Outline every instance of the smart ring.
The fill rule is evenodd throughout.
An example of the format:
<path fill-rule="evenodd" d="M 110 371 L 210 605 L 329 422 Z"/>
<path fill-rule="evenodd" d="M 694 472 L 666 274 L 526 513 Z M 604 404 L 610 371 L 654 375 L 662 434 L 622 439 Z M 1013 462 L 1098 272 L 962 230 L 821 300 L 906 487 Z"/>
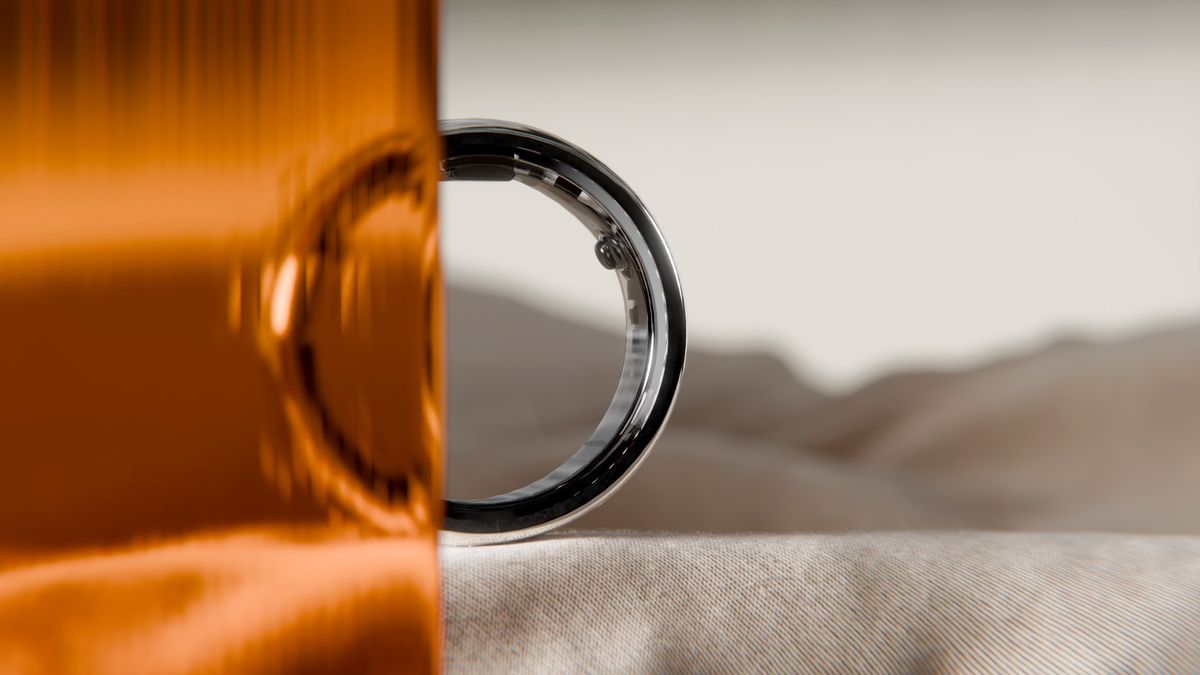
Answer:
<path fill-rule="evenodd" d="M 626 352 L 620 380 L 610 406 L 592 435 L 572 457 L 545 477 L 517 490 L 484 499 L 446 500 L 442 540 L 449 545 L 491 544 L 522 539 L 554 529 L 585 514 L 613 495 L 643 461 L 670 414 L 685 363 L 686 321 L 683 298 L 675 266 L 665 240 L 651 215 L 631 188 L 608 168 L 582 149 L 537 129 L 495 120 L 452 120 L 439 124 L 445 148 L 440 174 L 445 181 L 516 181 L 536 189 L 566 208 L 594 235 L 597 261 L 617 274 L 626 304 Z"/>
<path fill-rule="evenodd" d="M 444 181 L 515 181 L 530 186 L 565 207 L 593 234 L 597 262 L 616 274 L 626 305 L 626 352 L 620 379 L 610 406 L 589 439 L 569 459 L 545 477 L 516 490 L 489 498 L 445 501 L 442 541 L 453 546 L 508 542 L 540 534 L 578 518 L 614 494 L 640 464 L 667 421 L 684 367 L 686 344 L 685 310 L 676 269 L 665 241 L 651 215 L 629 186 L 592 156 L 565 141 L 529 127 L 491 120 L 454 120 L 440 123 L 443 153 L 439 171 Z M 320 358 L 309 334 L 323 298 L 320 290 L 342 276 L 347 240 L 362 217 L 391 196 L 403 195 L 426 199 L 413 169 L 426 161 L 433 148 L 414 148 L 402 137 L 388 137 L 363 147 L 316 184 L 285 224 L 281 252 L 264 270 L 264 290 L 258 334 L 261 355 L 277 391 L 294 458 L 314 491 L 365 524 L 392 535 L 427 531 L 437 515 L 429 512 L 426 483 L 379 469 L 351 434 L 339 427 L 330 405 L 322 396 L 314 363 Z M 432 386 L 422 381 L 421 402 L 431 413 L 422 431 L 434 448 L 441 444 L 440 402 Z M 436 257 L 436 239 L 422 249 Z"/>

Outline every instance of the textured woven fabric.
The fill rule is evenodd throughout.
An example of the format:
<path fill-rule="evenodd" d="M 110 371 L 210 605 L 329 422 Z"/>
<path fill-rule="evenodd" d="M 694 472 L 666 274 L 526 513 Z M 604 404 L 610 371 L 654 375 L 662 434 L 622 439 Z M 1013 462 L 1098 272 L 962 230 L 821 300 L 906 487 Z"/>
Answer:
<path fill-rule="evenodd" d="M 1181 328 L 1104 344 L 1073 341 L 959 372 L 904 372 L 843 396 L 823 396 L 765 354 L 733 356 L 694 351 L 671 426 L 641 470 L 611 501 L 579 522 L 581 527 L 625 530 L 558 535 L 542 541 L 443 553 L 448 668 L 452 672 L 1200 672 L 1200 392 L 1200 329 Z M 548 466 L 588 434 L 607 393 L 577 386 L 617 367 L 601 359 L 613 350 L 603 334 L 538 317 L 514 305 L 462 294 L 451 299 L 460 325 L 491 310 L 493 342 L 474 359 L 464 344 L 452 352 L 467 360 L 450 390 L 471 388 L 457 418 L 477 442 L 454 444 L 450 480 L 465 494 L 480 494 L 499 478 L 514 482 Z M 514 428 L 527 410 L 553 411 L 539 428 Z M 545 336 L 554 349 L 529 350 L 519 337 L 521 329 Z M 628 530 L 667 530 L 694 534 L 634 534 Z M 513 387 L 523 372 L 539 386 Z"/>
<path fill-rule="evenodd" d="M 678 672 L 682 673 L 801 672 L 1098 672 L 1186 673 L 1200 671 L 1200 539 L 1181 537 L 953 533 L 935 534 L 905 533 L 849 535 L 560 535 L 543 541 L 444 553 L 449 672 Z"/>
<path fill-rule="evenodd" d="M 431 548 L 402 540 L 360 540 L 326 528 L 277 528 L 192 535 L 183 540 L 37 560 L 11 561 L 0 571 L 0 673 L 7 675 L 201 675 L 236 673 L 375 673 L 428 672 L 430 665 L 413 657 L 434 637 L 426 617 L 432 614 L 438 595 Z"/>

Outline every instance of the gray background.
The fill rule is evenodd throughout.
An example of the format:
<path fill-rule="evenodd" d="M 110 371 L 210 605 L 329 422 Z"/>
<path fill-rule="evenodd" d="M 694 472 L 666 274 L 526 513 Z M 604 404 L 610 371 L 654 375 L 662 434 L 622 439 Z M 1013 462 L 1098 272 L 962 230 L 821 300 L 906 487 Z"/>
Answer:
<path fill-rule="evenodd" d="M 448 0 L 444 4 L 442 117 L 504 117 L 543 127 L 591 150 L 630 182 L 655 212 L 675 251 L 685 283 L 693 331 L 701 345 L 771 348 L 820 385 L 841 389 L 902 365 L 962 365 L 1074 331 L 1108 337 L 1195 315 L 1200 304 L 1200 5 L 1195 3 L 873 2 L 540 2 L 517 0 Z M 621 325 L 616 283 L 592 261 L 587 235 L 552 204 L 512 186 L 462 185 L 445 191 L 445 255 L 451 280 L 510 294 L 563 315 L 604 327 Z"/>

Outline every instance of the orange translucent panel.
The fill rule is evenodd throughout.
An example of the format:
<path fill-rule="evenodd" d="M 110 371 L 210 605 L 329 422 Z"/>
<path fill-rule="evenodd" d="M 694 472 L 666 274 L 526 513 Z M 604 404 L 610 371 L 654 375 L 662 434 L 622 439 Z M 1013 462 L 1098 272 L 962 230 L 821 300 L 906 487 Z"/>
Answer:
<path fill-rule="evenodd" d="M 322 464 L 348 461 L 299 434 L 262 342 L 280 275 L 294 274 L 303 292 L 313 294 L 303 333 L 309 390 L 323 401 L 321 427 L 336 428 L 356 467 L 406 486 L 399 494 L 356 484 L 362 496 L 406 525 L 391 532 L 410 541 L 401 562 L 411 586 L 410 652 L 417 669 L 432 667 L 438 654 L 436 536 L 440 516 L 443 407 L 441 279 L 437 253 L 436 3 L 426 0 L 16 0 L 0 4 L 0 495 L 0 549 L 32 554 L 220 534 L 225 529 L 305 527 L 335 519 L 353 526 L 354 509 L 340 516 Z M 320 186 L 336 185 L 349 157 L 382 142 L 403 152 L 405 175 L 396 188 L 344 227 L 334 251 L 323 249 L 283 264 L 297 219 Z M 313 272 L 335 255 L 334 276 Z"/>

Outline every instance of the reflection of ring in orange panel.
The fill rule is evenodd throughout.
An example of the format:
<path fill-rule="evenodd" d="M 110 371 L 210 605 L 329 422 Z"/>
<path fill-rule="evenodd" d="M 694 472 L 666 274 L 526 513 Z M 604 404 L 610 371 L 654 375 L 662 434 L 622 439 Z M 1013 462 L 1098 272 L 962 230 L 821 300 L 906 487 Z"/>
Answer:
<path fill-rule="evenodd" d="M 311 259 L 283 265 L 294 217 L 355 154 L 384 138 L 401 139 L 410 158 L 404 189 L 392 189 L 340 244 L 341 263 L 355 270 L 348 286 L 338 274 L 323 280 L 308 336 L 320 351 L 317 378 L 329 417 L 370 463 L 408 482 L 407 501 L 392 509 L 409 521 L 410 545 L 426 553 L 394 557 L 412 583 L 413 664 L 437 663 L 435 522 L 441 511 L 442 329 L 436 239 L 435 11 L 431 0 L 246 0 L 19 0 L 0 7 L 8 57 L 0 65 L 0 383 L 0 489 L 14 508 L 0 510 L 0 548 L 34 552 L 193 536 L 194 532 L 275 522 L 326 523 L 322 486 L 293 457 L 305 447 L 294 431 L 258 339 L 268 292 L 283 273 L 309 282 Z M 217 568 L 198 565 L 200 583 Z"/>

